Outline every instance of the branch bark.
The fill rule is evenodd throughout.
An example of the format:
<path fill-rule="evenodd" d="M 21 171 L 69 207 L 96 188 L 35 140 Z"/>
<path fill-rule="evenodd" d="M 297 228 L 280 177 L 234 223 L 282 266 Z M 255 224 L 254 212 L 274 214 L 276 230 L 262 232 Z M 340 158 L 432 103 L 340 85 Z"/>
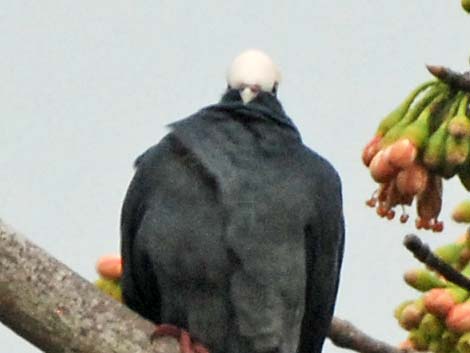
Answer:
<path fill-rule="evenodd" d="M 466 277 L 438 257 L 430 250 L 429 246 L 421 241 L 418 236 L 409 233 L 404 240 L 404 245 L 409 251 L 413 253 L 414 257 L 427 266 L 441 275 L 447 280 L 465 289 L 470 291 L 470 279 Z"/>
<path fill-rule="evenodd" d="M 399 348 L 369 336 L 357 328 L 350 322 L 335 317 L 332 321 L 328 337 L 336 346 L 356 351 L 362 353 L 418 353 L 417 351 L 406 348 Z"/>
<path fill-rule="evenodd" d="M 179 353 L 179 344 L 174 338 L 164 337 L 151 340 L 155 327 L 154 323 L 145 320 L 115 300 L 102 293 L 87 281 L 6 225 L 0 219 L 0 321 L 43 351 L 55 353 L 130 353 L 158 352 L 163 353 Z M 411 350 L 400 349 L 371 338 L 346 321 L 334 318 L 328 336 L 335 345 L 363 353 L 411 353 Z"/>
<path fill-rule="evenodd" d="M 431 74 L 443 82 L 456 89 L 468 92 L 470 92 L 470 72 L 463 73 L 459 73 L 452 70 L 443 66 L 426 65 L 426 67 Z"/>
<path fill-rule="evenodd" d="M 124 306 L 97 290 L 93 285 L 53 258 L 19 234 L 0 221 L 0 321 L 43 351 L 56 353 L 96 353 L 111 352 L 116 353 L 143 352 L 179 353 L 179 346 L 173 338 L 159 338 L 153 342 L 149 339 L 155 328 L 154 324 L 145 320 Z"/>

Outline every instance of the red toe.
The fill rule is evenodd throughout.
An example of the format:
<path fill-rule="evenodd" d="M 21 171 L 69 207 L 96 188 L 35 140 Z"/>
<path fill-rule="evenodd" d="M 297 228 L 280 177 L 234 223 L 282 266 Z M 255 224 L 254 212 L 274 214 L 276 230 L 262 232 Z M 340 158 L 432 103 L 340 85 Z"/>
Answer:
<path fill-rule="evenodd" d="M 182 330 L 178 327 L 174 325 L 170 324 L 161 324 L 156 326 L 154 334 L 156 336 L 170 336 L 179 339 L 181 335 Z"/>
<path fill-rule="evenodd" d="M 189 332 L 174 325 L 170 324 L 159 324 L 161 325 L 156 325 L 154 333 L 152 335 L 152 339 L 163 336 L 170 336 L 178 340 L 180 344 L 180 349 L 181 353 L 210 353 L 208 349 L 201 343 L 197 341 L 192 339 Z"/>
<path fill-rule="evenodd" d="M 208 349 L 202 344 L 198 342 L 194 342 L 196 343 L 193 343 L 193 351 L 196 353 L 210 353 Z"/>
<path fill-rule="evenodd" d="M 181 334 L 179 340 L 181 353 L 194 353 L 192 346 L 192 343 L 191 338 L 188 332 L 184 330 L 181 330 Z"/>

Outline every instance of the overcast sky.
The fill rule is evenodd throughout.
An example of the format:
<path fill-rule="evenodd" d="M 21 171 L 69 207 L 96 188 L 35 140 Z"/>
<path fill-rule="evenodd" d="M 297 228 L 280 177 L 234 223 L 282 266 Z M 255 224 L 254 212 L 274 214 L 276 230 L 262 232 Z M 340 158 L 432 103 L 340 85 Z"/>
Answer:
<path fill-rule="evenodd" d="M 164 126 L 218 100 L 225 87 L 225 70 L 232 58 L 244 48 L 256 47 L 266 50 L 280 66 L 284 80 L 280 85 L 279 96 L 287 112 L 298 126 L 306 144 L 330 160 L 342 175 L 347 229 L 347 245 L 336 314 L 350 320 L 368 333 L 393 344 L 406 338 L 392 316 L 393 308 L 403 300 L 418 296 L 401 282 L 403 270 L 418 265 L 401 245 L 404 234 L 414 231 L 413 222 L 404 225 L 379 219 L 364 203 L 375 187 L 360 159 L 361 149 L 371 137 L 380 119 L 399 103 L 411 89 L 431 77 L 424 68 L 425 63 L 445 64 L 457 70 L 468 70 L 470 19 L 460 8 L 459 0 L 384 0 L 226 1 L 61 1 L 3 0 L 0 7 L 0 217 L 89 280 L 95 280 L 94 264 L 99 255 L 118 251 L 120 207 L 132 173 L 132 164 L 135 157 L 167 133 Z M 446 183 L 443 219 L 447 222 L 444 234 L 419 233 L 434 245 L 443 244 L 456 238 L 465 229 L 449 222 L 450 209 L 466 195 L 458 181 Z M 12 353 L 31 353 L 39 351 L 0 324 L 0 345 Z M 324 350 L 328 353 L 341 351 L 328 343 Z"/>

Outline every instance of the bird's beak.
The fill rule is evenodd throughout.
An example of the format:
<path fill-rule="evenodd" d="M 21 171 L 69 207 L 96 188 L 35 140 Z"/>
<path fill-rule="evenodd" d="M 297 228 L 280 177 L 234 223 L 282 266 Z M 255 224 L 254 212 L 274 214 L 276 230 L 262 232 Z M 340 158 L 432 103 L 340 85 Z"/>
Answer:
<path fill-rule="evenodd" d="M 250 86 L 243 88 L 243 89 L 240 93 L 240 95 L 244 104 L 246 104 L 248 103 L 255 98 L 258 93 L 258 92 L 253 90 Z"/>

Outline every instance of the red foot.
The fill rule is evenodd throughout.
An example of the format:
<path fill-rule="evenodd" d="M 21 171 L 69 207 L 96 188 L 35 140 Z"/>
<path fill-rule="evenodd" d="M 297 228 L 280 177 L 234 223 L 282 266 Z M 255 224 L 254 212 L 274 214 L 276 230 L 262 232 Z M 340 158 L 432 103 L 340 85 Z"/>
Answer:
<path fill-rule="evenodd" d="M 192 339 L 189 332 L 174 325 L 170 324 L 161 324 L 156 326 L 154 333 L 153 332 L 152 338 L 163 336 L 169 336 L 173 337 L 178 340 L 179 340 L 181 353 L 210 353 L 208 349 L 201 343 L 197 341 Z"/>

